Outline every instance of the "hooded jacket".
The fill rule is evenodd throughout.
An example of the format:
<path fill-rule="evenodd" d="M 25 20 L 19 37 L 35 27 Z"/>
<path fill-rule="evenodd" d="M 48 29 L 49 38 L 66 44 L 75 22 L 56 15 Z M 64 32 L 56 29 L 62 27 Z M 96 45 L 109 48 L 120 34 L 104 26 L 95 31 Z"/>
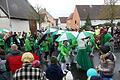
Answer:
<path fill-rule="evenodd" d="M 62 80 L 62 79 L 64 76 L 63 71 L 62 73 L 61 67 L 56 64 L 51 64 L 46 71 L 46 78 L 50 80 Z"/>

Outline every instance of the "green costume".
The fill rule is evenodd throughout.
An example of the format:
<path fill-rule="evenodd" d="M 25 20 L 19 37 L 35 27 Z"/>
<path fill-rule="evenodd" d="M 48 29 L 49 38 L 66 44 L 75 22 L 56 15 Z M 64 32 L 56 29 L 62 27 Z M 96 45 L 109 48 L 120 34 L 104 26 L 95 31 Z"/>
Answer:
<path fill-rule="evenodd" d="M 108 42 L 105 43 L 106 46 L 110 46 L 110 51 L 113 52 L 114 52 L 114 43 L 108 41 Z"/>
<path fill-rule="evenodd" d="M 89 55 L 92 51 L 92 49 L 95 45 L 96 47 L 94 38 L 95 37 L 91 36 L 89 41 L 88 41 L 86 45 L 86 49 Z"/>
<path fill-rule="evenodd" d="M 69 47 L 68 47 L 64 45 L 62 45 L 61 48 L 60 54 L 58 56 L 58 60 L 61 62 L 65 62 L 65 56 L 66 58 L 69 54 L 69 49 L 70 51 Z"/>
<path fill-rule="evenodd" d="M 50 35 L 47 39 L 49 48 L 49 50 L 51 50 L 53 46 L 53 39 Z"/>
<path fill-rule="evenodd" d="M 34 43 L 34 47 L 35 49 L 39 48 L 38 42 L 37 38 Z"/>
<path fill-rule="evenodd" d="M 34 46 L 35 40 L 32 36 L 30 39 L 30 42 L 31 46 Z"/>
<path fill-rule="evenodd" d="M 75 38 L 73 41 L 72 39 L 72 44 L 71 45 L 72 49 L 75 49 L 76 48 L 78 44 L 77 45 L 77 40 Z"/>
<path fill-rule="evenodd" d="M 101 43 L 103 45 L 107 42 L 112 38 L 112 35 L 108 33 L 106 33 L 103 37 Z"/>
<path fill-rule="evenodd" d="M 41 44 L 41 48 L 42 52 L 48 52 L 49 51 L 48 42 L 49 41 L 43 41 Z"/>
<path fill-rule="evenodd" d="M 32 50 L 31 45 L 29 39 L 26 38 L 25 41 L 25 51 L 31 51 Z"/>
<path fill-rule="evenodd" d="M 93 66 L 91 62 L 90 58 L 87 52 L 88 50 L 87 51 L 87 46 L 85 47 L 84 48 L 79 46 L 78 48 L 78 52 L 76 58 L 77 63 L 81 66 L 81 69 L 86 70 L 87 70 Z M 85 45 L 84 42 L 83 44 Z"/>
<path fill-rule="evenodd" d="M 5 43 L 3 39 L 0 38 L 0 47 L 4 49 L 4 47 Z"/>
<path fill-rule="evenodd" d="M 58 47 L 59 52 L 61 50 L 62 42 L 59 42 Z"/>

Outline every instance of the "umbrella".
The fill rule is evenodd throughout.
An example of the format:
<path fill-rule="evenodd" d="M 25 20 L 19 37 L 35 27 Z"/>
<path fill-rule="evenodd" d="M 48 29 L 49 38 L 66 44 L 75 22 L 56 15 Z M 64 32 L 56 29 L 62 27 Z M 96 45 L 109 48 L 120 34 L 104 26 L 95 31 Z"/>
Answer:
<path fill-rule="evenodd" d="M 77 38 L 78 39 L 80 39 L 88 37 L 93 35 L 95 33 L 91 31 L 83 31 L 85 32 L 80 32 L 80 33 Z"/>
<path fill-rule="evenodd" d="M 57 35 L 61 34 L 65 32 L 64 30 L 58 30 L 54 32 L 53 31 L 53 35 Z"/>
<path fill-rule="evenodd" d="M 55 40 L 59 42 L 60 41 L 68 40 L 73 39 L 75 39 L 75 37 L 72 33 L 66 32 L 65 32 L 59 36 L 59 37 Z"/>
<path fill-rule="evenodd" d="M 51 33 L 57 31 L 57 29 L 53 28 L 49 28 L 42 34 L 46 34 Z"/>
<path fill-rule="evenodd" d="M 71 33 L 77 38 L 77 37 L 79 34 L 79 32 L 73 31 L 68 31 Z"/>
<path fill-rule="evenodd" d="M 11 32 L 9 30 L 5 29 L 0 29 L 0 33 L 4 33 Z"/>

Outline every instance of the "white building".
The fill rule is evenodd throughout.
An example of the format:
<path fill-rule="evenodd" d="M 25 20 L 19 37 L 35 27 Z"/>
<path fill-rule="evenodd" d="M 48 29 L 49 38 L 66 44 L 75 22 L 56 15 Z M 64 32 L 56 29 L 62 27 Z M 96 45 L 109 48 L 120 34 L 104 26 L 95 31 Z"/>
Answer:
<path fill-rule="evenodd" d="M 41 18 L 45 20 L 41 23 L 40 27 L 44 29 L 47 29 L 48 27 L 52 27 L 56 26 L 56 22 L 53 16 L 49 13 L 47 11 L 44 7 L 44 10 L 42 7 L 41 10 L 39 12 Z M 38 26 L 37 29 L 40 29 Z"/>
<path fill-rule="evenodd" d="M 69 17 L 59 17 L 58 22 L 58 27 L 62 29 L 66 29 L 67 27 L 67 18 Z"/>
<path fill-rule="evenodd" d="M 35 19 L 36 21 L 35 17 L 36 18 L 35 16 L 37 16 L 37 14 L 33 7 L 31 6 L 27 0 L 0 0 L 0 28 L 4 28 L 14 32 L 27 32 L 31 30 L 34 32 L 36 30 L 36 26 Z"/>
<path fill-rule="evenodd" d="M 75 8 L 74 12 L 72 13 L 74 13 L 73 18 L 71 23 L 77 23 L 79 27 L 82 27 L 84 24 L 85 26 L 85 23 L 88 15 L 90 18 L 92 26 L 96 26 L 100 24 L 109 23 L 110 23 L 110 19 L 109 19 L 111 14 L 109 13 L 108 8 L 110 6 L 106 5 L 76 5 Z M 119 15 L 120 9 L 120 5 L 115 5 L 114 15 L 114 19 L 113 23 L 115 23 L 120 22 L 120 13 Z"/>

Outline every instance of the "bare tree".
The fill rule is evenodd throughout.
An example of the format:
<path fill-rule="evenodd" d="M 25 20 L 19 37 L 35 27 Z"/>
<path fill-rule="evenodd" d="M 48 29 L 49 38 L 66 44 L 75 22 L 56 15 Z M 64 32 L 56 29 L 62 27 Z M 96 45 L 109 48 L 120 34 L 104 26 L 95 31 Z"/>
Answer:
<path fill-rule="evenodd" d="M 118 0 L 109 0 L 109 3 L 108 4 L 110 5 L 110 9 L 109 9 L 111 13 L 110 19 L 110 23 L 113 24 L 113 20 L 115 19 L 115 13 L 116 15 L 115 10 L 115 4 L 116 4 Z M 113 25 L 111 25 L 111 33 L 113 36 L 113 29 L 114 29 Z"/>
<path fill-rule="evenodd" d="M 40 13 L 42 12 L 40 12 L 42 8 L 38 5 L 35 7 L 35 9 L 38 14 L 37 19 L 38 24 L 39 22 L 39 28 L 41 28 L 41 23 L 45 21 L 44 17 L 45 18 L 46 17 L 42 14 Z"/>
<path fill-rule="evenodd" d="M 107 5 L 114 5 L 119 1 L 117 0 L 104 0 L 104 3 Z"/>
<path fill-rule="evenodd" d="M 116 6 L 116 2 L 117 4 L 118 0 L 105 0 L 105 4 L 107 5 L 105 12 L 107 14 L 106 18 L 110 20 L 111 26 L 111 33 L 113 36 L 113 24 L 112 26 L 114 19 L 118 18 L 117 17 L 117 13 L 119 12 L 118 9 L 119 11 L 119 6 Z M 104 15 L 103 13 L 102 15 Z"/>

